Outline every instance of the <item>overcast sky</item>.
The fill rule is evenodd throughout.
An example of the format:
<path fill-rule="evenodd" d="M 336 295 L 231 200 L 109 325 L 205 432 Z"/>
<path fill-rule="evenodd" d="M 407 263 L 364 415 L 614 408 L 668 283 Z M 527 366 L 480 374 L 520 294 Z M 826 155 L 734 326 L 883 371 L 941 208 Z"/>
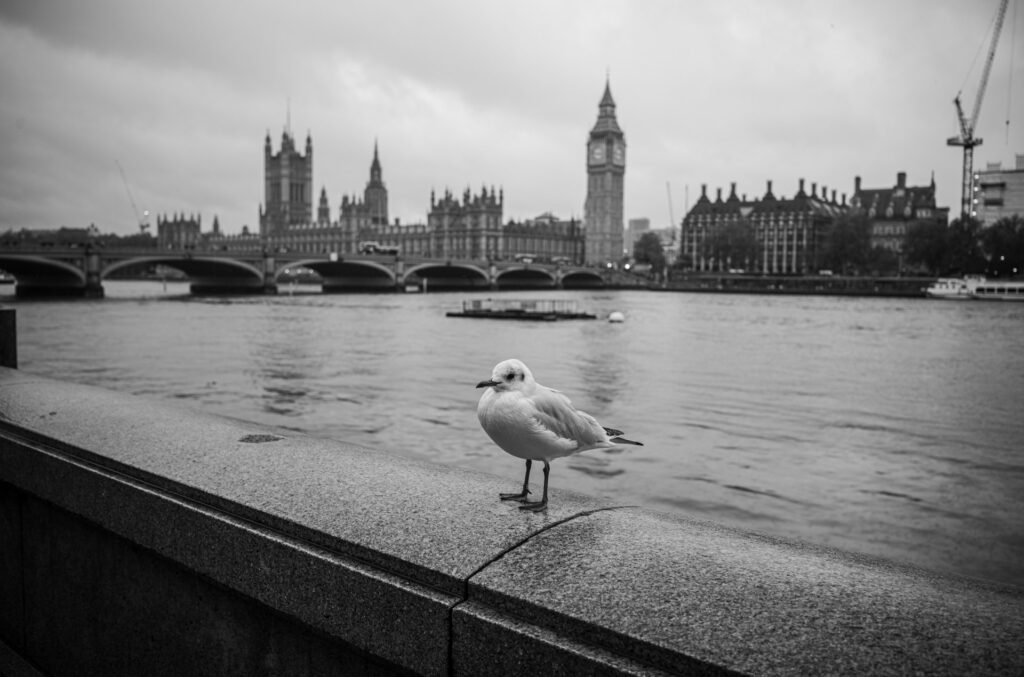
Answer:
<path fill-rule="evenodd" d="M 266 1 L 4 0 L 0 13 L 0 229 L 97 226 L 104 232 L 130 233 L 139 229 L 118 163 L 140 212 L 201 214 L 206 231 L 216 214 L 225 233 L 257 228 L 263 193 L 263 142 L 268 130 L 276 153 L 288 118 L 299 143 L 313 135 L 315 197 L 325 186 L 334 219 L 342 195 L 363 194 L 376 138 L 393 219 L 424 223 L 432 190 L 503 187 L 505 220 L 530 218 L 549 210 L 561 218 L 582 217 L 586 186 L 585 145 L 608 76 L 627 144 L 625 218 L 650 217 L 653 228 L 669 225 L 670 208 L 677 224 L 706 183 L 711 194 L 735 181 L 741 194 L 762 195 L 770 178 L 776 195 L 793 195 L 800 177 L 851 195 L 856 174 L 868 188 L 889 187 L 904 170 L 911 185 L 928 184 L 934 171 L 940 205 L 958 213 L 961 151 L 944 143 L 958 131 L 953 98 L 960 89 L 970 114 L 999 0 L 804 0 L 420 2 Z M 1024 151 L 1024 11 L 1011 0 L 976 132 L 986 142 L 974 152 L 976 167 L 998 160 L 1009 166 Z"/>

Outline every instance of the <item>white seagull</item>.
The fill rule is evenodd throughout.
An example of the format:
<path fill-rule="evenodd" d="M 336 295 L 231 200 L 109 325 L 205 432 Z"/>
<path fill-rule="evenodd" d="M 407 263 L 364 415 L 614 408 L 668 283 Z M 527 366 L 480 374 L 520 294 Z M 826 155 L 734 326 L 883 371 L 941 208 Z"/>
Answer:
<path fill-rule="evenodd" d="M 590 415 L 575 408 L 567 397 L 558 391 L 537 383 L 528 367 L 518 359 L 508 359 L 496 365 L 490 378 L 477 384 L 476 388 L 486 388 L 478 404 L 477 414 L 483 429 L 496 444 L 508 453 L 526 461 L 526 472 L 521 493 L 500 493 L 500 500 L 517 500 L 523 503 L 521 510 L 539 511 L 545 509 L 548 501 L 549 460 L 599 448 L 608 448 L 623 444 L 643 446 L 642 443 L 623 438 L 621 431 L 603 427 Z M 540 501 L 528 502 L 530 472 L 533 460 L 542 460 L 544 464 L 543 496 Z"/>

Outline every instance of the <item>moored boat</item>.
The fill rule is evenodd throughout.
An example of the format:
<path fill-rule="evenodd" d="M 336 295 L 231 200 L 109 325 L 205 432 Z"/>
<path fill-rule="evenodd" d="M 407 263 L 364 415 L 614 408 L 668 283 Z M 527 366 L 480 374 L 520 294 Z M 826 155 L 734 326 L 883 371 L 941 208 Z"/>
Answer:
<path fill-rule="evenodd" d="M 1019 301 L 1024 301 L 1024 280 L 984 280 L 973 287 L 971 294 L 972 298 L 984 300 Z"/>
<path fill-rule="evenodd" d="M 449 317 L 458 317 L 547 321 L 554 321 L 562 319 L 596 319 L 596 315 L 580 311 L 575 300 L 523 299 L 489 299 L 463 301 L 461 313 L 453 311 L 445 314 Z"/>
<path fill-rule="evenodd" d="M 930 285 L 924 290 L 927 297 L 931 298 L 951 300 L 971 300 L 972 280 L 969 278 L 938 278 L 935 282 Z"/>

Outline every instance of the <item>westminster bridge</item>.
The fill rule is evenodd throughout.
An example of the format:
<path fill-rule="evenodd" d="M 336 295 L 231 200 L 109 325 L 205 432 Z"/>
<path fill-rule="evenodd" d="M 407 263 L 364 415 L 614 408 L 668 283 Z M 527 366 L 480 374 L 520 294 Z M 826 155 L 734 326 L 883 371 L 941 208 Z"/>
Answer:
<path fill-rule="evenodd" d="M 19 247 L 0 250 L 0 268 L 15 278 L 15 294 L 20 297 L 59 296 L 100 298 L 104 295 L 102 281 L 126 270 L 165 266 L 182 272 L 189 278 L 191 294 L 276 294 L 280 280 L 299 267 L 315 271 L 322 279 L 323 292 L 533 289 L 561 289 L 600 288 L 606 285 L 605 270 L 593 267 L 513 261 L 464 260 L 384 255 L 343 255 L 335 253 L 283 252 L 234 252 L 189 250 L 107 249 L 99 247 Z"/>

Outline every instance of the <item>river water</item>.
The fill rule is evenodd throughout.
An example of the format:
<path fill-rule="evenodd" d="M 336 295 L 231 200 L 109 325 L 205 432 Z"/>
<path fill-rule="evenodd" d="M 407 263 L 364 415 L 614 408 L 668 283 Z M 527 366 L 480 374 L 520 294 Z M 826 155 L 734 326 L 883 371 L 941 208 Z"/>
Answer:
<path fill-rule="evenodd" d="M 496 292 L 489 296 L 571 298 L 601 317 L 617 309 L 627 315 L 622 325 L 602 321 L 516 322 L 447 318 L 467 294 L 320 295 L 315 287 L 285 287 L 277 297 L 192 298 L 182 283 L 105 281 L 106 300 L 18 301 L 9 286 L 0 287 L 0 299 L 17 309 L 20 367 L 26 371 L 178 403 L 183 406 L 506 477 L 511 491 L 522 481 L 523 463 L 496 448 L 476 422 L 477 382 L 488 377 L 494 364 L 511 356 L 527 362 L 540 382 L 564 391 L 578 407 L 646 444 L 613 453 L 594 451 L 552 463 L 551 490 L 569 488 L 615 501 L 906 562 L 934 570 L 1024 585 L 1024 304 L 869 298 L 732 295 L 630 291 Z"/>

